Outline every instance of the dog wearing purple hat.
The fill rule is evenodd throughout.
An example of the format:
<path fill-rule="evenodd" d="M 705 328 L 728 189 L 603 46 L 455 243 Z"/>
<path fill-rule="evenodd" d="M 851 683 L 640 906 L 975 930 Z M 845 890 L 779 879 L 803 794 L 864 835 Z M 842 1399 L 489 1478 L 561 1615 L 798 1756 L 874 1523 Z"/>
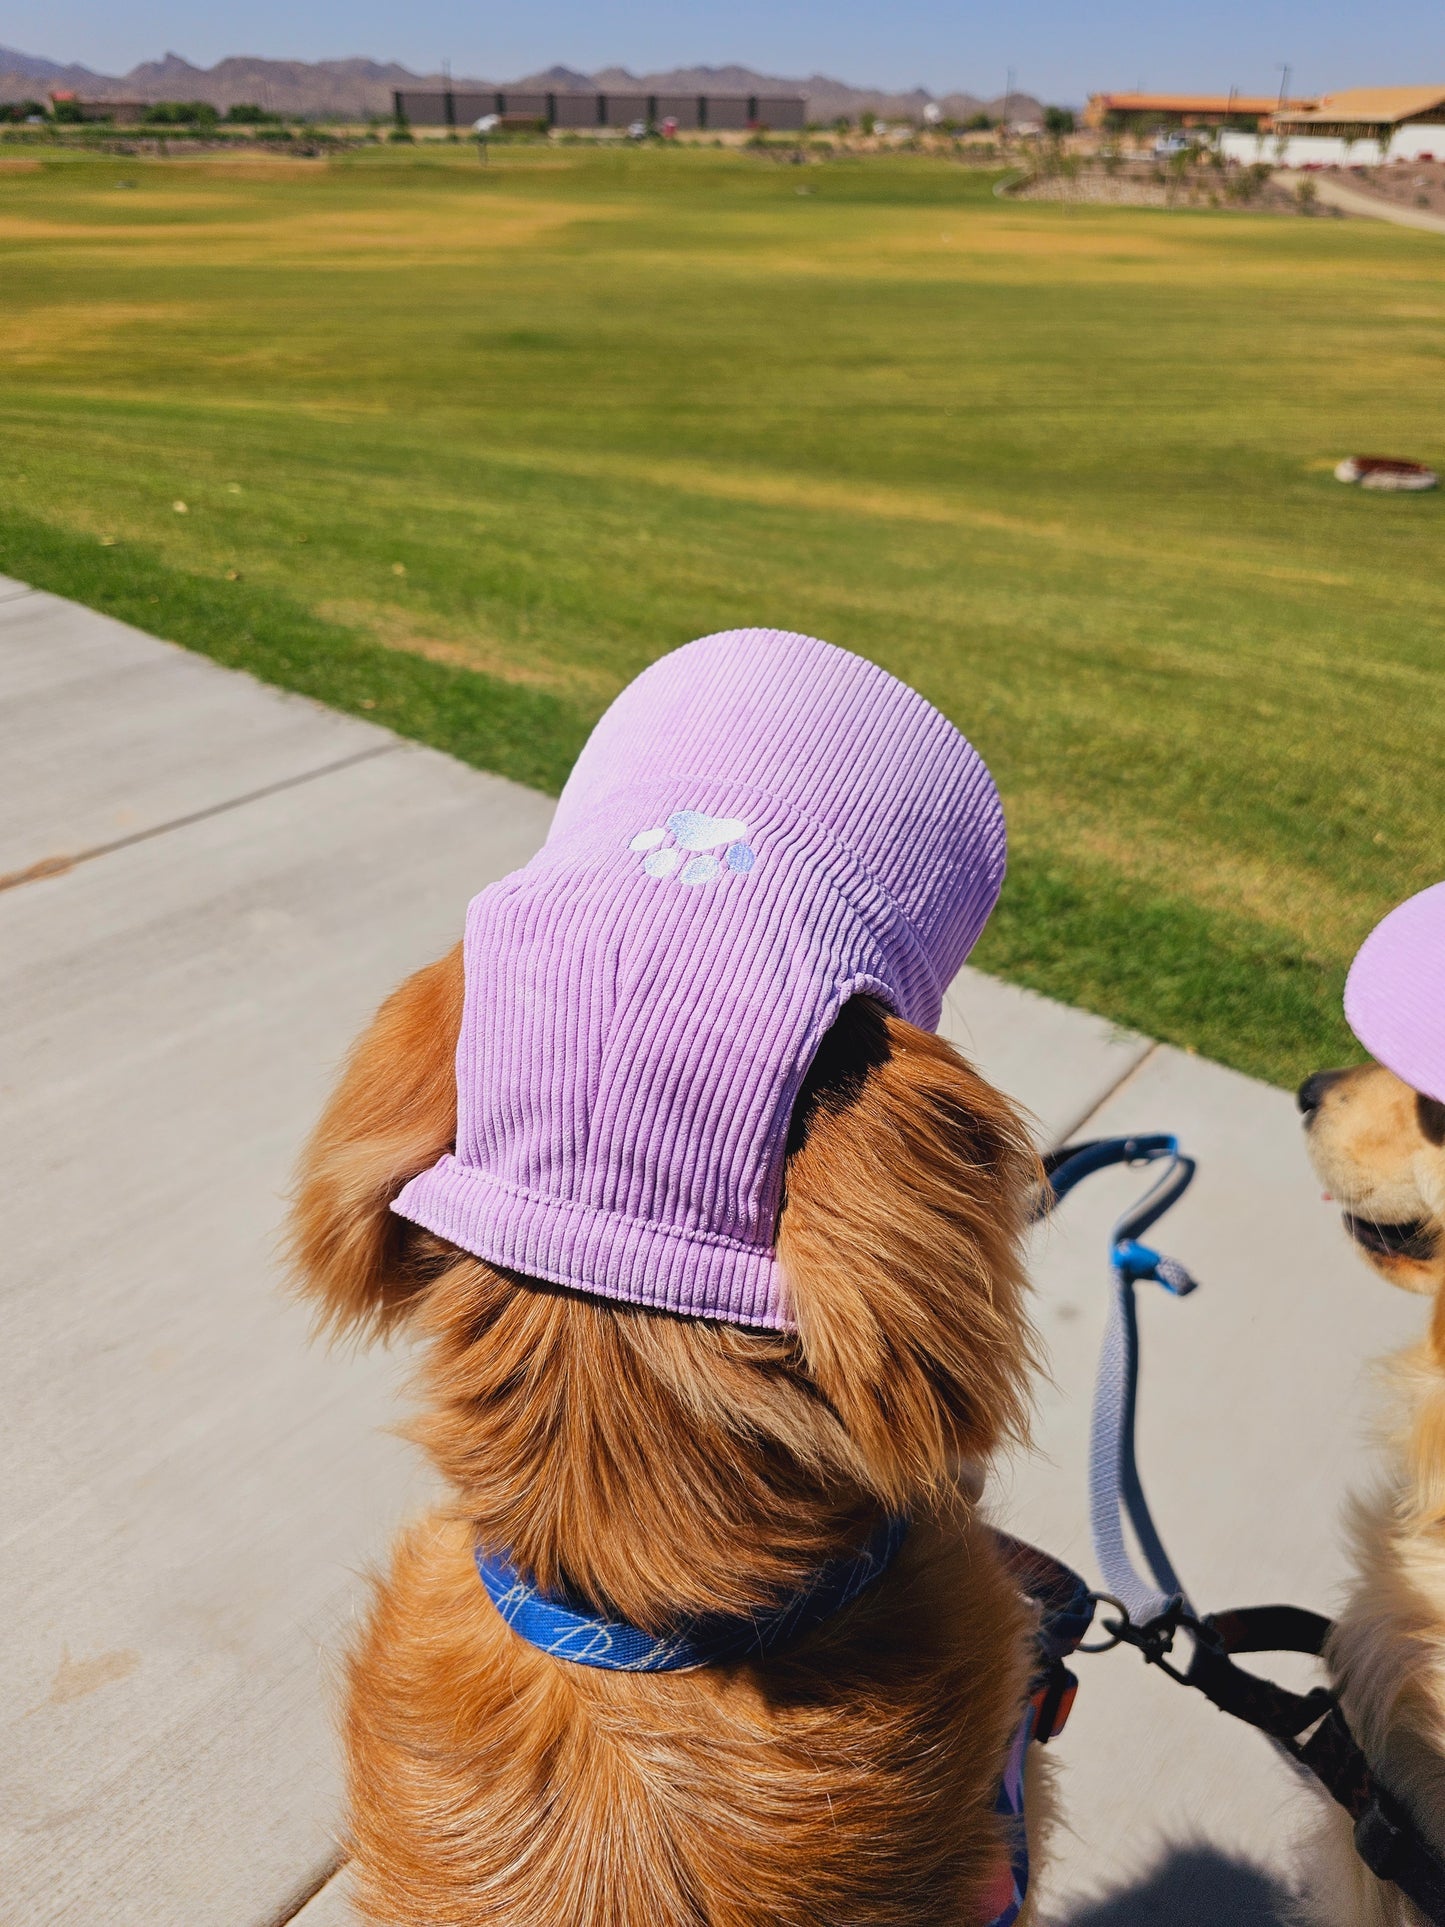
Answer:
<path fill-rule="evenodd" d="M 1367 938 L 1352 966 L 1344 995 L 1347 1020 L 1375 1061 L 1357 1068 L 1316 1073 L 1298 1091 L 1311 1160 L 1329 1195 L 1343 1207 L 1345 1229 L 1369 1264 L 1391 1283 L 1434 1299 L 1425 1339 L 1389 1362 L 1392 1446 L 1389 1479 L 1372 1497 L 1355 1501 L 1350 1520 L 1357 1578 L 1327 1654 L 1347 1718 L 1372 1767 L 1437 1849 L 1445 1847 L 1445 888 L 1443 881 L 1396 907 Z M 1423 1919 L 1393 1885 L 1377 1880 L 1354 1851 L 1350 1820 L 1332 1804 L 1322 1822 L 1309 1868 L 1308 1916 L 1322 1927 L 1412 1927 Z"/>
<path fill-rule="evenodd" d="M 473 900 L 459 948 L 400 987 L 359 1042 L 303 1159 L 291 1230 L 298 1281 L 332 1329 L 416 1335 L 423 1409 L 412 1431 L 447 1481 L 448 1501 L 402 1535 L 348 1667 L 349 1844 L 362 1914 L 389 1927 L 975 1927 L 1030 1918 L 1024 1807 L 1033 1624 L 978 1505 L 989 1456 L 1023 1433 L 1034 1353 L 1019 1249 L 1039 1166 L 1013 1107 L 934 1034 L 945 989 L 983 927 L 1003 881 L 1003 818 L 987 768 L 955 728 L 917 694 L 863 659 L 804 636 L 752 630 L 705 638 L 659 660 L 619 696 L 587 742 L 538 856 Z"/>

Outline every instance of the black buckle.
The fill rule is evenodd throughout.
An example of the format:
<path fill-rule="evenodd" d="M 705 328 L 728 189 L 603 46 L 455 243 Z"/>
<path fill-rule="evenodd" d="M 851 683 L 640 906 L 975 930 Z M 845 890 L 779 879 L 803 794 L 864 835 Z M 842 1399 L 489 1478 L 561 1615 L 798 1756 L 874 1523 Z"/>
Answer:
<path fill-rule="evenodd" d="M 1181 1602 L 1177 1601 L 1163 1613 L 1142 1624 L 1135 1624 L 1120 1601 L 1109 1595 L 1095 1592 L 1095 1603 L 1107 1603 L 1116 1607 L 1119 1617 L 1104 1619 L 1103 1624 L 1109 1641 L 1080 1646 L 1078 1650 L 1086 1652 L 1105 1651 L 1118 1644 L 1127 1644 L 1139 1651 L 1147 1662 L 1158 1666 L 1184 1683 L 1184 1676 L 1166 1661 L 1176 1633 L 1181 1627 L 1198 1636 L 1202 1629 L 1201 1623 L 1185 1612 Z"/>
<path fill-rule="evenodd" d="M 1378 1788 L 1354 1824 L 1354 1842 L 1357 1853 L 1371 1871 L 1382 1879 L 1393 1880 L 1399 1870 L 1401 1849 L 1408 1837 L 1406 1829 L 1387 1813 Z"/>

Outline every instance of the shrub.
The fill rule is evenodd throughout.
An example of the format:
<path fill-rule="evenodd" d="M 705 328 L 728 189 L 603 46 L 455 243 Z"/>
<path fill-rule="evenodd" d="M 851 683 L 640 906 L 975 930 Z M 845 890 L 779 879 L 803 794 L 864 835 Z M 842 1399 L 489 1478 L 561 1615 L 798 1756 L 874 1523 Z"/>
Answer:
<path fill-rule="evenodd" d="M 218 110 L 210 102 L 194 101 L 161 101 L 149 106 L 143 116 L 143 122 L 152 125 L 197 126 L 214 126 L 219 120 Z"/>
<path fill-rule="evenodd" d="M 226 112 L 225 119 L 231 124 L 244 125 L 280 124 L 281 117 L 254 103 L 234 103 Z"/>
<path fill-rule="evenodd" d="M 1045 107 L 1043 120 L 1045 131 L 1056 139 L 1075 132 L 1077 118 L 1071 110 L 1053 105 Z"/>

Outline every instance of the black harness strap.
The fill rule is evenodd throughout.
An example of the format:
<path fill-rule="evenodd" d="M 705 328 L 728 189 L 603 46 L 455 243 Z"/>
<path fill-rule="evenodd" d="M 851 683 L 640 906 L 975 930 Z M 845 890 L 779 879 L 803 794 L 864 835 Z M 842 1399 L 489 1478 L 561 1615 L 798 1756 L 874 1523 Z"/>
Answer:
<path fill-rule="evenodd" d="M 1318 1656 L 1330 1631 L 1330 1621 L 1303 1609 L 1287 1606 L 1265 1606 L 1207 1616 L 1200 1623 L 1190 1664 L 1182 1678 L 1222 1710 L 1283 1742 L 1290 1742 L 1325 1716 L 1335 1704 L 1333 1693 L 1322 1686 L 1301 1695 L 1234 1665 L 1234 1654 L 1288 1651 Z"/>
<path fill-rule="evenodd" d="M 1426 1841 L 1414 1819 L 1373 1773 L 1332 1691 L 1322 1686 L 1302 1694 L 1251 1673 L 1234 1662 L 1239 1653 L 1292 1652 L 1320 1656 L 1332 1624 L 1317 1614 L 1293 1606 L 1264 1606 L 1223 1612 L 1198 1619 L 1177 1609 L 1139 1627 L 1117 1619 L 1105 1622 L 1109 1631 L 1178 1681 L 1199 1691 L 1222 1711 L 1264 1732 L 1315 1778 L 1352 1819 L 1356 1852 L 1375 1876 L 1395 1884 L 1434 1927 L 1445 1927 L 1445 1859 Z M 1181 1670 L 1169 1658 L 1174 1638 L 1178 1630 L 1190 1633 L 1194 1649 L 1188 1666 Z"/>
<path fill-rule="evenodd" d="M 1445 1923 L 1445 1861 L 1422 1837 L 1413 1817 L 1375 1777 L 1337 1704 L 1295 1755 L 1352 1818 L 1355 1849 L 1363 1861 L 1380 1879 L 1393 1882 L 1432 1923 Z"/>

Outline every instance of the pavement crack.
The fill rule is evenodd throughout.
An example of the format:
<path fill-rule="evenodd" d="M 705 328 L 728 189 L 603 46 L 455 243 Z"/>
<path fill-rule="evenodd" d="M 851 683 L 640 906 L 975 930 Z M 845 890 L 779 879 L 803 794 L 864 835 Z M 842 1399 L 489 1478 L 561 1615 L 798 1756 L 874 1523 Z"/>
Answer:
<path fill-rule="evenodd" d="M 0 876 L 0 892 L 64 873 L 77 866 L 243 807 L 399 750 L 404 745 L 397 741 L 375 745 L 319 767 L 280 780 L 207 807 L 78 852 L 48 855 L 21 869 Z"/>

